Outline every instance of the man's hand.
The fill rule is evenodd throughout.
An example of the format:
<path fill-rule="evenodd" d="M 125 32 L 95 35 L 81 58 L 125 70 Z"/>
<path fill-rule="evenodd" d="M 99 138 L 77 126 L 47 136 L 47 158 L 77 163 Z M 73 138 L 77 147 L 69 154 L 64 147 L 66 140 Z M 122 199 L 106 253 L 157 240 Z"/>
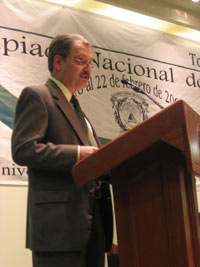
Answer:
<path fill-rule="evenodd" d="M 93 146 L 80 146 L 80 159 L 82 159 L 82 158 L 87 156 L 91 154 L 92 153 L 93 153 L 98 150 L 98 148 Z"/>

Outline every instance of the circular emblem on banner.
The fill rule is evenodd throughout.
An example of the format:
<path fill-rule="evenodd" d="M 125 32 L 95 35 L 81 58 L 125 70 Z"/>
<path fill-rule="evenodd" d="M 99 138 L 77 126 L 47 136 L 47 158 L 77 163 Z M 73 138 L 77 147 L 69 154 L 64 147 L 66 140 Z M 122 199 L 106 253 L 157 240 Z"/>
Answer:
<path fill-rule="evenodd" d="M 149 117 L 147 116 L 148 110 L 148 104 L 145 99 L 140 96 L 139 96 L 132 92 L 127 92 L 121 91 L 123 92 L 119 92 L 112 94 L 110 99 L 113 105 L 114 106 L 111 107 L 115 109 L 114 116 L 115 114 L 115 119 L 118 124 L 124 131 L 128 130 L 132 128 L 137 124 Z"/>

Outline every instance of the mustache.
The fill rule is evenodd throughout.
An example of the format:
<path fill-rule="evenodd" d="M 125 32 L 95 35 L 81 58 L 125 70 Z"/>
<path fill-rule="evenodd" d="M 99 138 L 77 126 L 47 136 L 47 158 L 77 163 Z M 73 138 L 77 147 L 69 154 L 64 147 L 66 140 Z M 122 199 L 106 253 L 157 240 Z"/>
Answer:
<path fill-rule="evenodd" d="M 82 71 L 80 75 L 86 77 L 90 78 L 88 77 L 90 77 L 90 73 L 88 71 L 84 71 L 83 73 Z"/>

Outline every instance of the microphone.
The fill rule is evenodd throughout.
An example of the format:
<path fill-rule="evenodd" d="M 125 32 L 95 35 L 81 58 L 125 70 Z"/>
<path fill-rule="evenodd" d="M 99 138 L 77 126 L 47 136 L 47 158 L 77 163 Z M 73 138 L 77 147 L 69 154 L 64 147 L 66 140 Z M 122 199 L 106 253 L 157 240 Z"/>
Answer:
<path fill-rule="evenodd" d="M 133 85 L 129 80 L 123 79 L 121 81 L 122 83 L 127 85 L 127 84 L 131 86 L 131 87 L 135 92 L 145 94 L 145 92 L 141 89 L 140 88 Z"/>
<path fill-rule="evenodd" d="M 146 96 L 158 106 L 162 109 L 164 108 L 164 107 L 160 105 L 157 101 L 152 98 L 141 89 L 142 88 L 137 87 L 130 82 L 129 80 L 123 79 L 121 81 L 122 83 L 128 85 L 126 84 L 130 85 L 133 90 L 138 93 L 144 94 Z"/>

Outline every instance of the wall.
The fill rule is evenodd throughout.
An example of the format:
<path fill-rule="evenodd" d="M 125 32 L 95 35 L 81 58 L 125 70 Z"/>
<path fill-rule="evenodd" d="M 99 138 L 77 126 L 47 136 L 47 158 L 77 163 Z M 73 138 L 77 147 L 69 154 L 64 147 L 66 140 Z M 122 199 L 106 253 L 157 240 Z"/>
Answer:
<path fill-rule="evenodd" d="M 25 249 L 26 210 L 26 206 L 27 188 L 26 186 L 0 186 L 0 248 L 0 267 L 32 267 L 32 260 L 30 251 Z"/>

